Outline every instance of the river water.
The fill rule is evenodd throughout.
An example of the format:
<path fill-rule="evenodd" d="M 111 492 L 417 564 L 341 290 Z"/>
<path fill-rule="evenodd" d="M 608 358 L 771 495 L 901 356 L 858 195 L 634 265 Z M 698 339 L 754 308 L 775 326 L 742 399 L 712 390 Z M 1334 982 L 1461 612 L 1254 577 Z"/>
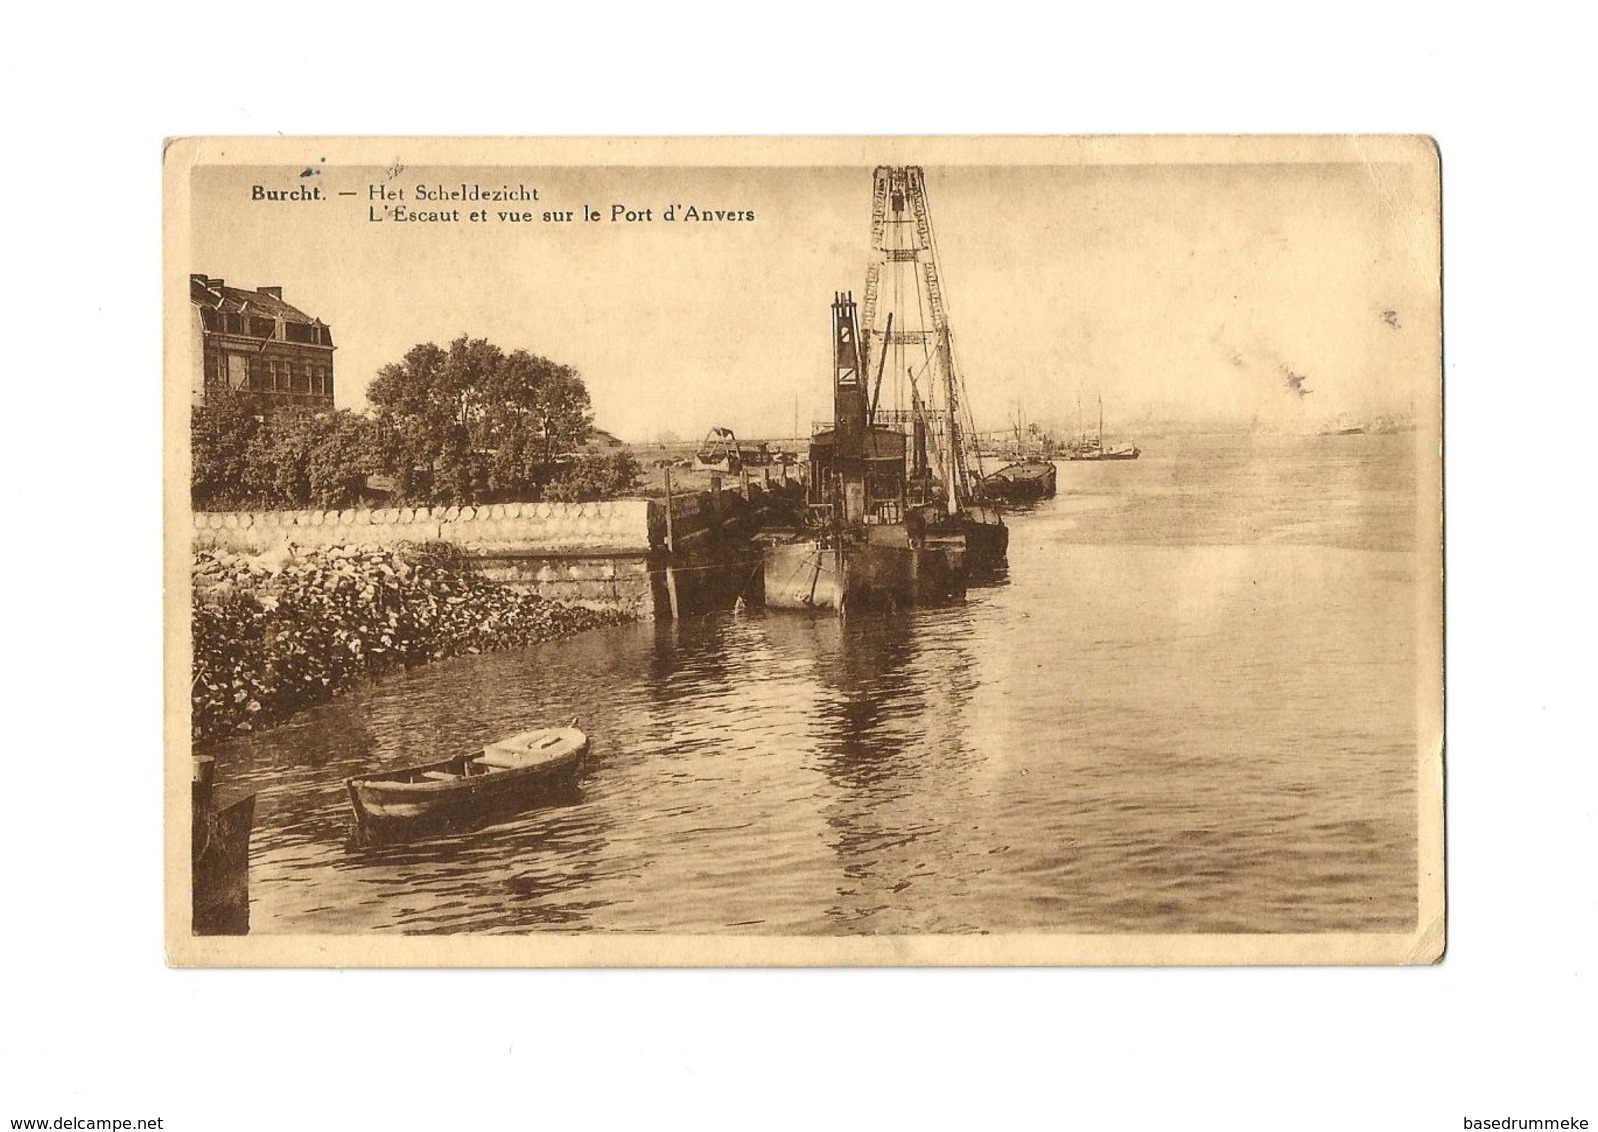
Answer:
<path fill-rule="evenodd" d="M 853 619 L 756 611 L 609 629 L 526 650 L 452 660 L 388 679 L 264 733 L 211 748 L 229 792 L 260 791 L 251 860 L 252 933 L 488 933 L 589 930 L 680 933 L 1175 932 L 1410 931 L 1417 920 L 1415 434 L 1294 437 L 1235 435 L 1148 439 L 1138 462 L 1060 465 L 1058 498 L 1012 516 L 1009 573 L 956 606 Z M 344 776 L 433 759 L 575 715 L 594 743 L 577 798 L 481 831 L 380 850 L 351 849 Z"/>

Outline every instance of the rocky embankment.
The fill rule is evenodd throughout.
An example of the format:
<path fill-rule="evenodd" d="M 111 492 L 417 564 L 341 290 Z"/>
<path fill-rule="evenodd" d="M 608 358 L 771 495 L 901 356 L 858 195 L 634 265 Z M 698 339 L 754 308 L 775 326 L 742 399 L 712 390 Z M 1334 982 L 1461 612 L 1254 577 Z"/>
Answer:
<path fill-rule="evenodd" d="M 201 551 L 193 557 L 193 631 L 192 730 L 196 744 L 268 725 L 386 671 L 456 655 L 514 647 L 564 637 L 594 627 L 628 620 L 625 615 L 562 605 L 513 591 L 474 574 L 451 547 L 435 544 L 400 551 L 350 547 L 256 555 Z"/>

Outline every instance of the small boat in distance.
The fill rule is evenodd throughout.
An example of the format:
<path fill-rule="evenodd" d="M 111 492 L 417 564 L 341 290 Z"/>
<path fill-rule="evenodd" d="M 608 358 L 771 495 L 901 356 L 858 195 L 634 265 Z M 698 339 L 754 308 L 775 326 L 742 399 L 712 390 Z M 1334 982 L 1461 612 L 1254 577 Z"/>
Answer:
<path fill-rule="evenodd" d="M 367 845 L 452 830 L 477 828 L 569 791 L 575 784 L 583 755 L 589 750 L 589 738 L 574 725 L 542 729 L 522 733 L 453 758 L 376 775 L 346 778 L 345 784 L 354 813 L 356 841 Z"/>
<path fill-rule="evenodd" d="M 1098 400 L 1099 408 L 1099 419 L 1097 435 L 1090 437 L 1082 433 L 1075 448 L 1065 454 L 1065 458 L 1074 461 L 1126 460 L 1136 460 L 1140 455 L 1140 449 L 1134 444 L 1127 444 L 1106 448 L 1103 443 L 1103 405 L 1101 396 Z"/>
<path fill-rule="evenodd" d="M 1102 460 L 1134 460 L 1140 457 L 1141 451 L 1134 443 L 1107 448 L 1101 448 L 1096 455 L 1084 458 Z"/>

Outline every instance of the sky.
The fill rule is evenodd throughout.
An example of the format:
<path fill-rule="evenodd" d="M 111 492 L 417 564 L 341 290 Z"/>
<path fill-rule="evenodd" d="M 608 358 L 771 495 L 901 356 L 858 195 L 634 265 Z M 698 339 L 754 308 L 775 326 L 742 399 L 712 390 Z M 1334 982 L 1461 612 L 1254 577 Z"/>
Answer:
<path fill-rule="evenodd" d="M 372 165 L 195 166 L 190 269 L 243 287 L 282 286 L 284 299 L 333 327 L 338 405 L 362 409 L 367 381 L 414 344 L 470 334 L 576 366 L 588 385 L 598 425 L 634 443 L 670 434 L 695 441 L 714 425 L 751 437 L 787 437 L 830 415 L 830 305 L 834 291 L 864 291 L 874 161 L 824 166 L 383 167 Z M 970 405 L 980 428 L 1002 428 L 1016 415 L 1065 432 L 1075 430 L 1078 403 L 1102 398 L 1109 422 L 1263 423 L 1302 429 L 1426 408 L 1437 396 L 1440 318 L 1436 169 L 1428 161 L 1236 164 L 925 165 L 943 284 Z M 463 184 L 536 187 L 541 200 L 523 203 L 418 202 L 416 187 Z M 406 207 L 462 210 L 459 224 L 372 222 L 371 185 L 404 191 Z M 670 204 L 754 212 L 753 222 L 666 221 Z M 277 190 L 319 184 L 322 201 L 254 201 L 254 184 Z M 469 222 L 476 208 L 534 211 L 533 223 Z M 597 209 L 601 221 L 543 222 L 543 212 Z M 611 221 L 614 204 L 653 218 Z"/>

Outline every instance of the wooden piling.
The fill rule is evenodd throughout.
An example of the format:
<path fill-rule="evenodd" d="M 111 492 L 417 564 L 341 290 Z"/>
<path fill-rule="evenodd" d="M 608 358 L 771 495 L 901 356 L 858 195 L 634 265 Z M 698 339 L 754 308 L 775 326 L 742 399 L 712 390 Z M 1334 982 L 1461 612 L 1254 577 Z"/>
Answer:
<path fill-rule="evenodd" d="M 192 792 L 193 812 L 197 815 L 208 815 L 210 811 L 215 774 L 215 759 L 210 756 L 194 756 L 192 770 Z"/>
<path fill-rule="evenodd" d="M 253 822 L 255 795 L 251 794 L 219 810 L 214 802 L 215 761 L 207 755 L 193 758 L 192 783 L 192 845 L 191 849 L 192 931 L 200 935 L 246 935 L 249 927 L 248 865 L 250 833 Z"/>
<path fill-rule="evenodd" d="M 676 550 L 675 529 L 673 509 L 672 471 L 669 465 L 664 468 L 666 503 L 666 529 L 668 556 L 665 572 L 670 618 L 675 621 L 679 616 L 678 597 L 674 569 Z"/>

